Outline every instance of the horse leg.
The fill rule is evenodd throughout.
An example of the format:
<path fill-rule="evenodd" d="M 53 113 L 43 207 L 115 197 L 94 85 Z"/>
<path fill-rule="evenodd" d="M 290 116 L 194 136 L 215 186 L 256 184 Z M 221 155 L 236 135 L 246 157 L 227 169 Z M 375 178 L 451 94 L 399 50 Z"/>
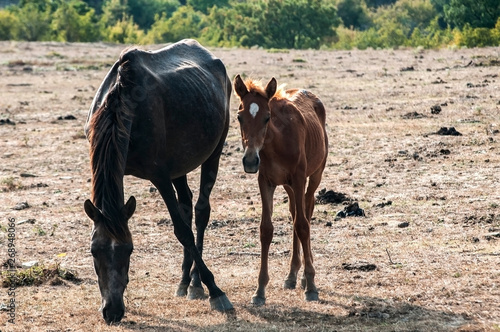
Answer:
<path fill-rule="evenodd" d="M 184 221 L 188 224 L 191 229 L 192 225 L 192 199 L 193 195 L 188 185 L 186 176 L 183 176 L 176 179 L 172 180 L 176 190 L 179 204 L 179 208 Z M 183 248 L 183 253 L 184 255 L 182 265 L 182 277 L 176 293 L 177 296 L 182 297 L 187 296 L 188 292 L 188 287 L 191 281 L 190 271 L 193 265 L 193 259 L 189 253 L 186 248 Z"/>
<path fill-rule="evenodd" d="M 323 163 L 323 167 L 319 169 L 309 177 L 309 182 L 307 190 L 305 197 L 306 217 L 310 224 L 312 217 L 315 205 L 315 192 L 319 186 L 321 181 L 325 163 Z M 301 282 L 302 289 L 305 289 L 306 283 L 305 272 L 302 277 Z M 326 158 L 325 161 L 326 163 Z"/>
<path fill-rule="evenodd" d="M 317 289 L 314 283 L 315 271 L 313 264 L 313 259 L 310 241 L 310 220 L 307 219 L 305 201 L 305 177 L 304 180 L 295 181 L 292 185 L 292 188 L 295 193 L 296 213 L 296 218 L 294 221 L 294 230 L 301 242 L 304 258 L 305 294 L 305 299 L 308 301 L 316 301 L 319 299 Z"/>
<path fill-rule="evenodd" d="M 273 197 L 276 186 L 270 184 L 259 174 L 258 180 L 262 203 L 262 213 L 260 227 L 261 255 L 261 263 L 258 280 L 258 287 L 252 298 L 252 304 L 260 306 L 265 304 L 266 299 L 265 294 L 265 289 L 269 281 L 268 266 L 268 261 L 269 249 L 273 236 L 274 229 L 272 223 L 273 201 Z"/>
<path fill-rule="evenodd" d="M 284 285 L 284 289 L 295 289 L 296 285 L 297 278 L 298 272 L 301 266 L 300 251 L 300 244 L 299 239 L 296 232 L 293 230 L 293 238 L 292 257 L 290 263 L 290 270 L 289 274 L 285 280 Z M 287 185 L 284 186 L 289 198 L 289 210 L 291 214 L 292 218 L 292 223 L 295 219 L 296 213 L 295 200 L 295 196 L 292 188 Z"/>
<path fill-rule="evenodd" d="M 200 191 L 198 199 L 195 206 L 195 221 L 197 233 L 196 234 L 196 246 L 201 256 L 203 252 L 204 236 L 210 217 L 211 208 L 210 201 L 210 196 L 217 177 L 220 154 L 214 154 L 214 156 L 203 163 L 201 168 Z M 205 297 L 198 270 L 195 264 L 192 274 L 191 284 L 188 289 L 188 298 L 193 299 L 200 299 Z"/>
<path fill-rule="evenodd" d="M 170 213 L 174 227 L 174 234 L 187 251 L 189 255 L 193 258 L 199 272 L 201 280 L 207 287 L 209 292 L 211 308 L 220 311 L 225 311 L 233 309 L 233 306 L 225 294 L 216 284 L 212 273 L 205 264 L 195 244 L 193 231 L 186 221 L 184 220 L 177 201 L 172 183 L 169 179 L 159 178 L 152 183 L 157 187 L 165 202 Z"/>

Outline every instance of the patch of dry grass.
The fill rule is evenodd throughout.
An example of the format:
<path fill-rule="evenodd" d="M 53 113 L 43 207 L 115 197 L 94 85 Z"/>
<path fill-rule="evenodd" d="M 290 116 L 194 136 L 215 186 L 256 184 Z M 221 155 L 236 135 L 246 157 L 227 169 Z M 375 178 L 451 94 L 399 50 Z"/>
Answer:
<path fill-rule="evenodd" d="M 266 82 L 274 75 L 280 84 L 309 89 L 321 98 L 328 111 L 329 158 L 320 188 L 340 192 L 358 202 L 367 217 L 336 219 L 335 214 L 345 206 L 341 204 L 317 204 L 311 231 L 320 303 L 305 303 L 301 289 L 286 292 L 282 287 L 290 259 L 291 231 L 285 190 L 275 191 L 275 229 L 270 258 L 270 279 L 265 307 L 254 307 L 249 303 L 257 283 L 260 249 L 259 238 L 260 202 L 256 177 L 242 172 L 239 126 L 233 115 L 212 198 L 212 219 L 207 232 L 204 256 L 218 283 L 236 307 L 230 315 L 212 312 L 207 301 L 189 301 L 173 296 L 180 278 L 181 246 L 174 237 L 172 225 L 159 193 L 150 190 L 152 184 L 135 178 L 125 178 L 126 195 L 136 195 L 138 208 L 130 223 L 135 249 L 131 262 L 130 283 L 125 294 L 126 316 L 118 326 L 106 326 L 99 312 L 100 296 L 89 250 L 91 223 L 83 213 L 83 201 L 90 196 L 88 146 L 81 133 L 88 107 L 108 68 L 124 46 L 97 44 L 13 43 L 1 42 L 3 59 L 0 68 L 0 119 L 8 118 L 17 124 L 0 126 L 0 178 L 2 182 L 0 221 L 4 227 L 9 218 L 35 221 L 15 226 L 18 262 L 37 260 L 76 271 L 82 282 L 16 288 L 16 325 L 6 324 L 7 312 L 0 312 L 0 323 L 9 331 L 452 331 L 500 331 L 499 249 L 500 215 L 500 192 L 497 185 L 500 154 L 498 127 L 500 107 L 498 91 L 498 48 L 462 50 L 280 51 L 221 49 L 213 50 L 225 63 L 231 78 L 240 73 Z M 441 127 L 455 127 L 463 136 L 435 135 Z M 7 227 L 0 228 L 0 251 L 6 249 Z M 198 170 L 189 178 L 193 192 L 197 196 Z M 376 268 L 369 271 L 344 269 L 372 263 Z M 32 71 L 23 70 L 23 65 L 8 66 L 17 61 L 35 67 Z M 29 209 L 12 210 L 19 202 L 29 202 Z M 9 303 L 7 292 L 0 293 L 0 304 Z M 56 120 L 70 114 L 77 118 L 73 121 Z M 56 70 L 65 66 L 78 67 L 78 71 Z M 443 109 L 437 115 L 430 112 L 435 104 Z M 45 229 L 46 235 L 37 234 L 33 229 Z M 232 109 L 236 112 L 236 100 L 232 99 Z M 21 178 L 23 172 L 35 175 Z"/>

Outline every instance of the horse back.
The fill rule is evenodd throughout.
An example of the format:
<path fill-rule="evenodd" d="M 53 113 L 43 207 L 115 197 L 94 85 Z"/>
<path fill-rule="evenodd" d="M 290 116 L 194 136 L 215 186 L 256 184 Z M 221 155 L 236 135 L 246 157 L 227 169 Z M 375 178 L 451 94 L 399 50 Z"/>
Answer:
<path fill-rule="evenodd" d="M 224 65 L 220 60 L 194 40 L 184 40 L 155 51 L 146 51 L 138 49 L 125 50 L 108 74 L 101 86 L 90 113 L 106 101 L 108 91 L 119 91 L 119 103 L 114 103 L 126 111 L 121 114 L 129 114 L 132 122 L 130 131 L 126 174 L 130 174 L 143 178 L 150 179 L 159 168 L 168 169 L 172 178 L 186 174 L 206 161 L 225 138 L 229 124 L 229 102 L 231 91 L 231 84 Z"/>
<path fill-rule="evenodd" d="M 305 132 L 304 142 L 306 158 L 308 163 L 308 175 L 312 174 L 317 169 L 324 166 L 328 152 L 328 140 L 326 130 L 326 111 L 324 105 L 316 95 L 309 91 L 301 89 L 291 89 L 286 91 L 289 103 L 294 106 L 289 107 L 291 112 L 296 112 L 302 121 L 304 134 Z"/>

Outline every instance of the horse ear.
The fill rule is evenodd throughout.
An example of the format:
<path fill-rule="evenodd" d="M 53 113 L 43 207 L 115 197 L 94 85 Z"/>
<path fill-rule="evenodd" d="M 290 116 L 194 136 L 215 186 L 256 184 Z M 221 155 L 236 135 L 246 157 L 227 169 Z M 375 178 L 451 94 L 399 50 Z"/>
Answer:
<path fill-rule="evenodd" d="M 125 216 L 127 220 L 132 216 L 135 211 L 136 207 L 136 200 L 134 196 L 131 196 L 127 202 L 124 206 L 122 210 L 122 211 Z"/>
<path fill-rule="evenodd" d="M 244 97 L 248 92 L 247 88 L 240 76 L 239 74 L 235 77 L 234 82 L 234 88 L 236 93 L 240 98 L 240 99 Z"/>
<path fill-rule="evenodd" d="M 265 89 L 268 99 L 272 98 L 276 92 L 277 88 L 277 82 L 275 78 L 273 77 L 269 82 L 266 87 Z"/>
<path fill-rule="evenodd" d="M 95 222 L 96 222 L 100 219 L 98 217 L 100 213 L 99 211 L 89 199 L 87 199 L 84 203 L 84 209 L 88 217 Z"/>

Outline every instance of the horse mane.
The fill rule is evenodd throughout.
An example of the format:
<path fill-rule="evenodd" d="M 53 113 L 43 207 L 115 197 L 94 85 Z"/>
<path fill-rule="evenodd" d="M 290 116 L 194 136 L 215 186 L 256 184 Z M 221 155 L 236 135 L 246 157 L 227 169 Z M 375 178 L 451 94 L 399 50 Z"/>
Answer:
<path fill-rule="evenodd" d="M 248 91 L 251 92 L 259 94 L 264 97 L 267 98 L 267 92 L 266 94 L 265 88 L 260 80 L 256 80 L 248 78 L 245 82 L 244 82 L 246 86 Z M 287 99 L 290 97 L 285 88 L 286 84 L 282 84 L 277 87 L 275 94 L 269 99 L 273 98 L 280 99 Z"/>
<path fill-rule="evenodd" d="M 121 243 L 131 238 L 131 234 L 127 224 L 124 220 L 121 209 L 124 205 L 123 179 L 128 149 L 132 114 L 126 99 L 121 92 L 127 79 L 126 62 L 120 64 L 117 81 L 109 91 L 104 101 L 93 115 L 89 124 L 90 159 L 92 176 L 91 183 L 91 200 L 107 219 L 103 224 L 105 231 L 109 233 L 110 237 Z"/>

